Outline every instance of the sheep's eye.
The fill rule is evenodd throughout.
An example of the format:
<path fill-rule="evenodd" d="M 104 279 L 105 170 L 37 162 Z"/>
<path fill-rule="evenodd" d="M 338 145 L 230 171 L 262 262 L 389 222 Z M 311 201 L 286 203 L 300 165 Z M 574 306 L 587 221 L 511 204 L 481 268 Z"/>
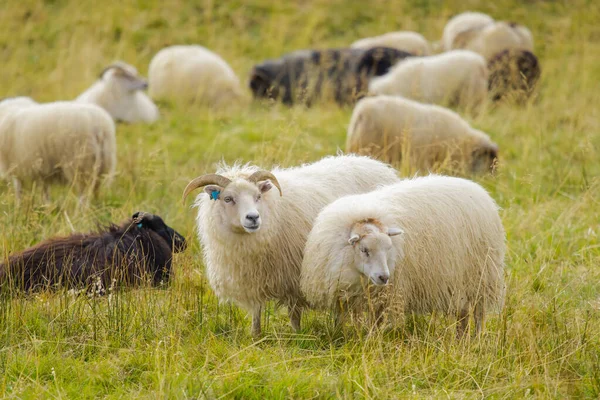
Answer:
<path fill-rule="evenodd" d="M 366 255 L 364 256 L 369 257 L 370 254 L 368 249 L 364 248 L 360 250 Z"/>
<path fill-rule="evenodd" d="M 259 201 L 261 198 L 262 197 L 261 194 L 258 194 L 256 198 L 256 201 Z"/>
<path fill-rule="evenodd" d="M 233 202 L 233 198 L 230 196 L 226 196 L 224 199 L 225 203 L 229 203 Z"/>

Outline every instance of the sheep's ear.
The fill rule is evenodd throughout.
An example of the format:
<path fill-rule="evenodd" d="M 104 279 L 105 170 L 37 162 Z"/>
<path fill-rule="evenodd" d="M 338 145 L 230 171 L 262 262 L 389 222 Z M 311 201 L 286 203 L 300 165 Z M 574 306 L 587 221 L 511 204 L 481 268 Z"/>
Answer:
<path fill-rule="evenodd" d="M 219 186 L 215 185 L 206 185 L 203 190 L 209 195 L 211 200 L 216 200 L 219 198 L 220 194 L 223 189 Z"/>
<path fill-rule="evenodd" d="M 264 193 L 272 189 L 273 185 L 269 179 L 258 184 L 258 187 L 261 193 Z"/>
<path fill-rule="evenodd" d="M 389 228 L 387 233 L 389 237 L 399 235 L 401 234 L 404 234 L 404 232 L 402 229 L 398 228 Z"/>
<path fill-rule="evenodd" d="M 351 245 L 353 245 L 360 240 L 360 236 L 358 234 L 354 234 L 349 238 L 348 243 Z"/>

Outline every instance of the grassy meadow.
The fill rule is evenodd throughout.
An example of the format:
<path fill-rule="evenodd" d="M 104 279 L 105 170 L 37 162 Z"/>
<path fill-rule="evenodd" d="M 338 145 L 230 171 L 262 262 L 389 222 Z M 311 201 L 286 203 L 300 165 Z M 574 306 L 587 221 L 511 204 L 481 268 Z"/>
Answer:
<path fill-rule="evenodd" d="M 509 244 L 506 260 L 507 300 L 502 314 L 490 315 L 480 339 L 456 341 L 453 318 L 420 316 L 395 329 L 373 332 L 364 327 L 348 325 L 342 332 L 334 332 L 329 314 L 306 312 L 301 334 L 292 333 L 285 310 L 270 306 L 263 322 L 265 334 L 256 341 L 249 335 L 250 319 L 234 305 L 219 304 L 206 282 L 194 228 L 195 210 L 181 203 L 182 188 L 196 175 L 213 171 L 216 161 L 251 161 L 263 167 L 310 162 L 342 149 L 352 109 L 324 103 L 308 108 L 249 102 L 217 110 L 179 104 L 160 104 L 162 119 L 153 125 L 117 125 L 118 169 L 114 182 L 87 210 L 77 209 L 77 195 L 68 188 L 53 187 L 51 204 L 43 204 L 39 190 L 28 193 L 18 208 L 10 182 L 0 181 L 0 258 L 46 238 L 94 228 L 98 222 L 122 221 L 139 209 L 159 214 L 191 242 L 187 251 L 175 257 L 173 282 L 167 287 L 117 291 L 103 297 L 76 296 L 66 291 L 0 298 L 0 398 L 169 398 L 238 398 L 242 399 L 287 398 L 599 398 L 600 390 L 600 7 L 596 1 L 442 0 L 298 1 L 239 0 L 129 0 L 100 2 L 88 0 L 4 0 L 0 2 L 0 97 L 26 95 L 40 101 L 72 99 L 91 85 L 102 68 L 117 58 L 132 64 L 145 76 L 151 57 L 165 45 L 199 43 L 223 55 L 245 84 L 253 63 L 301 48 L 346 46 L 358 38 L 400 29 L 420 31 L 431 41 L 439 40 L 448 17 L 466 10 L 480 10 L 497 18 L 526 24 L 532 31 L 543 72 L 536 98 L 524 106 L 491 105 L 477 116 L 464 116 L 476 127 L 488 133 L 500 146 L 500 163 L 497 175 L 474 178 L 488 189 L 500 206 Z"/>

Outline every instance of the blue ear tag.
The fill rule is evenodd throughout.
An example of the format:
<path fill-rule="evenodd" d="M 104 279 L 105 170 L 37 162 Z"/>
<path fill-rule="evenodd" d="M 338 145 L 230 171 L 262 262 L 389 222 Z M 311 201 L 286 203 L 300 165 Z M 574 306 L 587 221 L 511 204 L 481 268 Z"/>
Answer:
<path fill-rule="evenodd" d="M 210 198 L 213 200 L 217 200 L 219 198 L 220 192 L 221 191 L 215 190 L 211 192 Z"/>
<path fill-rule="evenodd" d="M 137 226 L 138 228 L 142 228 L 143 224 L 142 223 L 138 223 Z"/>

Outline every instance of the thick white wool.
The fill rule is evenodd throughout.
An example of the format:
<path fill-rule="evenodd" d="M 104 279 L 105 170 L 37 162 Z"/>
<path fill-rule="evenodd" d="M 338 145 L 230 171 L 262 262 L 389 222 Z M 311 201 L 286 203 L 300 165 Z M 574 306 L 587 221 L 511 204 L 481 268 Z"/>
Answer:
<path fill-rule="evenodd" d="M 89 186 L 97 188 L 101 177 L 112 175 L 116 162 L 116 148 L 115 125 L 109 114 L 98 106 L 73 102 L 59 102 L 39 104 L 28 98 L 16 98 L 0 102 L 0 174 L 6 177 L 12 177 L 21 182 L 37 181 L 45 185 L 52 182 L 73 183 L 81 192 Z"/>
<path fill-rule="evenodd" d="M 478 12 L 464 12 L 453 17 L 447 22 L 444 28 L 442 39 L 443 50 L 448 51 L 452 49 L 456 38 L 459 34 L 468 30 L 485 26 L 494 22 L 493 18 L 486 14 Z"/>
<path fill-rule="evenodd" d="M 356 48 L 388 47 L 408 52 L 417 56 L 428 56 L 431 52 L 429 43 L 424 36 L 416 32 L 408 31 L 399 31 L 397 32 L 391 32 L 378 36 L 360 39 L 352 44 L 351 47 Z"/>
<path fill-rule="evenodd" d="M 233 101 L 239 100 L 243 95 L 239 80 L 229 65 L 217 54 L 199 45 L 177 45 L 161 49 L 153 58 L 149 66 L 149 87 L 150 95 L 155 99 L 166 99 L 174 101 L 196 102 L 212 106 L 221 106 L 228 105 Z"/>
<path fill-rule="evenodd" d="M 488 73 L 486 61 L 482 56 L 472 51 L 456 50 L 436 55 L 418 58 L 408 58 L 395 65 L 391 71 L 384 75 L 373 79 L 369 86 L 369 91 L 374 94 L 396 95 L 427 103 L 440 104 L 451 104 L 469 107 L 475 107 L 481 105 L 487 97 Z"/>
<path fill-rule="evenodd" d="M 218 297 L 223 300 L 231 300 L 250 311 L 270 300 L 274 299 L 288 305 L 304 304 L 299 289 L 300 270 L 306 238 L 319 211 L 326 205 L 344 195 L 370 191 L 381 185 L 399 182 L 395 171 L 387 165 L 366 157 L 350 156 L 331 156 L 311 164 L 285 169 L 276 168 L 271 171 L 280 183 L 283 194 L 281 198 L 276 188 L 263 194 L 262 228 L 253 234 L 235 234 L 224 227 L 215 201 L 211 201 L 206 193 L 199 194 L 195 204 L 199 209 L 197 219 L 198 234 L 203 250 L 208 281 Z M 236 166 L 219 169 L 218 173 L 236 182 L 251 175 L 258 168 L 250 166 Z"/>
<path fill-rule="evenodd" d="M 498 147 L 486 134 L 473 128 L 455 112 L 439 106 L 424 104 L 397 96 L 377 96 L 363 99 L 355 106 L 348 129 L 346 147 L 347 152 L 357 153 L 376 154 L 381 158 L 390 162 L 400 161 L 404 157 L 409 157 L 410 164 L 424 172 L 440 163 L 448 160 L 454 163 L 463 163 L 474 172 L 489 168 Z"/>
<path fill-rule="evenodd" d="M 505 246 L 505 235 L 496 204 L 482 187 L 471 181 L 458 178 L 431 175 L 426 177 L 411 179 L 364 194 L 342 197 L 321 210 L 307 241 L 301 275 L 301 289 L 310 305 L 320 309 L 334 308 L 339 301 L 351 300 L 347 296 L 356 296 L 359 301 L 354 304 L 363 303 L 365 278 L 354 263 L 354 248 L 348 242 L 354 224 L 370 219 L 377 220 L 387 228 L 401 228 L 405 233 L 392 237 L 393 251 L 396 256 L 395 266 L 389 268 L 392 273 L 391 284 L 383 288 L 395 294 L 387 298 L 401 299 L 404 312 L 426 313 L 430 312 L 455 313 L 477 306 L 487 309 L 502 307 L 505 292 L 503 275 Z"/>

